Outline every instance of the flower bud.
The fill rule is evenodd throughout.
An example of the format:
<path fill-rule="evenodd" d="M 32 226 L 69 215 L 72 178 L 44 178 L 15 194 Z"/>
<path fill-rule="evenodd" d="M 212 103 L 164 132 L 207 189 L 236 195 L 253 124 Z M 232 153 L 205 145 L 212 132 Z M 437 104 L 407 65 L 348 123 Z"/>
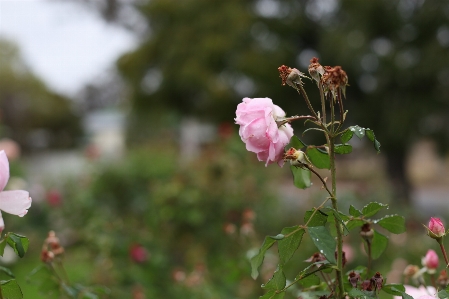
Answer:
<path fill-rule="evenodd" d="M 415 265 L 409 265 L 404 269 L 403 274 L 405 277 L 410 278 L 414 276 L 419 270 L 419 267 Z"/>
<path fill-rule="evenodd" d="M 442 219 L 431 217 L 427 227 L 427 233 L 431 238 L 436 239 L 441 239 L 445 234 L 445 228 L 441 220 Z"/>
<path fill-rule="evenodd" d="M 430 274 L 434 274 L 435 273 L 437 268 L 438 268 L 439 260 L 437 253 L 433 250 L 429 249 L 426 254 L 426 256 L 422 258 L 422 265 L 427 268 L 427 272 Z"/>
<path fill-rule="evenodd" d="M 284 154 L 284 161 L 290 161 L 290 164 L 294 166 L 300 166 L 309 165 L 310 163 L 306 155 L 303 151 L 299 150 L 296 150 L 296 149 L 292 147 Z"/>
<path fill-rule="evenodd" d="M 374 230 L 372 229 L 371 228 L 369 223 L 365 223 L 361 228 L 360 235 L 364 240 L 368 242 L 371 241 L 374 235 Z"/>

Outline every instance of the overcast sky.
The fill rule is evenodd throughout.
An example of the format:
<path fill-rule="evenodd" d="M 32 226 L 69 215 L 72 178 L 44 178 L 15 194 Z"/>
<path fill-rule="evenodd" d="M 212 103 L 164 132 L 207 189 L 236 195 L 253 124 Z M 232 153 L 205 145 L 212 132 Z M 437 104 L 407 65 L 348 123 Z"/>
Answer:
<path fill-rule="evenodd" d="M 0 38 L 6 38 L 15 42 L 19 47 L 23 57 L 32 70 L 47 83 L 49 87 L 56 91 L 69 95 L 73 94 L 85 84 L 90 82 L 112 65 L 119 55 L 133 48 L 136 43 L 136 38 L 125 30 L 105 23 L 100 18 L 95 12 L 88 11 L 85 7 L 69 2 L 46 0 L 0 0 Z"/>

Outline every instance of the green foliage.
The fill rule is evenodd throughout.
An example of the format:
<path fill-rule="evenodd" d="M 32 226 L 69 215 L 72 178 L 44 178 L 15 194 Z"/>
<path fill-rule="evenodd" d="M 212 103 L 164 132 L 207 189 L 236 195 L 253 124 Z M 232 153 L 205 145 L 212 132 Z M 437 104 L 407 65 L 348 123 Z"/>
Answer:
<path fill-rule="evenodd" d="M 22 258 L 25 254 L 28 249 L 29 243 L 29 241 L 27 237 L 14 233 L 10 232 L 6 234 L 0 243 L 0 255 L 3 256 L 4 251 L 6 244 L 10 245 L 11 248 L 13 248 L 17 255 Z"/>
<path fill-rule="evenodd" d="M 362 212 L 363 216 L 366 218 L 373 216 L 379 212 L 382 208 L 386 208 L 389 205 L 376 202 L 372 202 L 363 207 Z"/>
<path fill-rule="evenodd" d="M 276 240 L 268 236 L 267 236 L 257 254 L 251 258 L 251 266 L 252 270 L 251 275 L 255 280 L 257 278 L 259 274 L 258 270 L 264 259 L 265 254 L 268 249 L 276 242 Z"/>
<path fill-rule="evenodd" d="M 282 271 L 282 267 L 278 267 L 276 271 L 274 273 L 272 277 L 266 284 L 262 285 L 262 289 L 263 288 L 267 290 L 276 290 L 278 291 L 284 289 L 284 288 L 286 284 L 286 278 L 284 272 Z"/>
<path fill-rule="evenodd" d="M 334 264 L 336 263 L 335 256 L 336 243 L 335 239 L 324 226 L 319 226 L 315 227 L 309 227 L 307 230 L 311 238 L 315 245 L 318 249 L 326 258 L 329 262 Z"/>
<path fill-rule="evenodd" d="M 310 170 L 295 166 L 291 165 L 290 168 L 292 172 L 294 178 L 293 182 L 296 187 L 300 189 L 305 189 L 311 186 L 311 172 Z"/>
<path fill-rule="evenodd" d="M 23 295 L 21 290 L 15 279 L 11 279 L 6 281 L 4 280 L 0 281 L 2 295 L 4 299 L 22 299 Z"/>
<path fill-rule="evenodd" d="M 374 231 L 374 235 L 372 240 L 371 241 L 371 255 L 373 259 L 376 259 L 380 257 L 387 247 L 388 245 L 388 237 L 382 234 L 375 230 Z M 366 250 L 366 245 L 365 248 Z"/>
<path fill-rule="evenodd" d="M 382 218 L 375 222 L 378 224 L 389 231 L 390 232 L 395 234 L 399 234 L 404 233 L 406 229 L 405 226 L 405 218 L 401 216 L 397 215 L 390 215 Z"/>
<path fill-rule="evenodd" d="M 289 261 L 299 246 L 301 242 L 303 235 L 306 231 L 304 229 L 298 226 L 295 226 L 282 229 L 281 234 L 286 235 L 282 240 L 278 240 L 278 249 L 280 261 L 282 265 Z"/>
<path fill-rule="evenodd" d="M 325 152 L 316 148 L 312 147 L 308 147 L 306 151 L 306 153 L 312 164 L 318 168 L 323 169 L 330 169 L 330 160 L 329 155 Z"/>

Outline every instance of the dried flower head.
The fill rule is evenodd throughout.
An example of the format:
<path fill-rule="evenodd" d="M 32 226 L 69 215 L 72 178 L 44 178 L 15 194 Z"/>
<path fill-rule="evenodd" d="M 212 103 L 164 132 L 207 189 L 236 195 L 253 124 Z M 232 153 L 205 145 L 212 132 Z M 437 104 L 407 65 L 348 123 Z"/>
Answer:
<path fill-rule="evenodd" d="M 288 85 L 293 87 L 296 88 L 296 84 L 301 85 L 303 84 L 301 78 L 301 77 L 306 78 L 308 77 L 304 75 L 304 74 L 295 68 L 291 68 L 287 66 L 283 65 L 278 68 L 279 74 L 280 72 L 280 77 L 282 81 L 282 85 L 288 84 Z"/>
<path fill-rule="evenodd" d="M 310 64 L 308 68 L 308 71 L 310 75 L 315 81 L 319 82 L 325 71 L 322 65 L 318 62 L 318 58 L 314 57 L 310 60 Z"/>
<path fill-rule="evenodd" d="M 357 272 L 353 271 L 349 273 L 348 278 L 349 281 L 354 288 L 357 288 L 357 285 L 361 278 L 360 274 Z"/>
<path fill-rule="evenodd" d="M 345 96 L 346 87 L 348 84 L 348 77 L 345 71 L 339 66 L 331 67 L 326 65 L 324 68 L 325 71 L 321 79 L 326 93 L 327 92 L 330 91 L 335 99 L 340 89 L 342 92 Z"/>

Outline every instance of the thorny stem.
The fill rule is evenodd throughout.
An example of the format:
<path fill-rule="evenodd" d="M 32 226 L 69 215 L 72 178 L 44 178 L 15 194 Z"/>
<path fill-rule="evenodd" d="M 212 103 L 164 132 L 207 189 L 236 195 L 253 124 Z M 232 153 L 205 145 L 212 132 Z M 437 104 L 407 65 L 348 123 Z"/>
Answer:
<path fill-rule="evenodd" d="M 278 128 L 287 123 L 289 123 L 296 120 L 304 119 L 308 119 L 317 120 L 314 116 L 307 115 L 305 116 L 294 116 L 283 119 L 279 121 L 277 121 L 277 124 Z"/>
<path fill-rule="evenodd" d="M 332 185 L 332 197 L 331 195 L 333 209 L 338 213 L 338 208 L 336 192 L 336 176 L 335 153 L 335 135 L 334 137 L 335 130 L 334 123 L 335 125 L 334 103 L 333 99 L 330 99 L 331 113 L 331 133 L 329 137 L 329 148 L 330 166 Z M 342 228 L 339 222 L 335 221 L 336 230 L 337 234 L 337 261 L 336 280 L 338 285 L 336 294 L 338 298 L 344 298 L 343 273 L 342 246 L 343 240 Z"/>
<path fill-rule="evenodd" d="M 449 263 L 448 259 L 444 246 L 442 242 L 442 238 L 438 238 L 440 239 L 436 239 L 439 244 L 445 260 L 446 266 L 446 268 L 449 267 Z"/>
<path fill-rule="evenodd" d="M 302 85 L 301 84 L 297 84 L 294 86 L 296 86 L 295 88 L 299 94 L 301 94 L 305 100 L 306 103 L 309 109 L 313 115 L 316 119 L 320 119 L 319 118 L 317 114 L 313 108 L 307 95 Z"/>
<path fill-rule="evenodd" d="M 333 193 L 329 190 L 326 184 L 326 182 L 312 167 L 308 165 L 303 165 L 307 168 L 312 172 L 320 179 L 323 184 L 323 186 L 329 194 L 332 199 L 334 197 Z"/>

